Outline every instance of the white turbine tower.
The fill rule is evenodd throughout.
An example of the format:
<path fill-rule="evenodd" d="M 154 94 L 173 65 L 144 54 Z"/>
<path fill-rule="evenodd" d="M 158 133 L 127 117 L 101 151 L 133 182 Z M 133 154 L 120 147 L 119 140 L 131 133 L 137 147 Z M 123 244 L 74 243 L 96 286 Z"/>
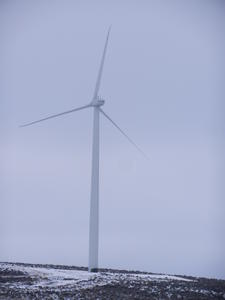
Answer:
<path fill-rule="evenodd" d="M 84 109 L 89 108 L 93 108 L 94 117 L 93 118 L 93 134 L 92 157 L 92 165 L 91 188 L 90 213 L 89 228 L 89 258 L 88 269 L 90 272 L 94 272 L 98 270 L 98 260 L 99 220 L 99 114 L 101 113 L 128 139 L 130 143 L 134 145 L 137 149 L 139 151 L 145 156 L 144 152 L 134 143 L 114 121 L 102 110 L 101 106 L 104 106 L 105 101 L 99 97 L 99 92 L 101 80 L 105 58 L 109 37 L 110 31 L 109 27 L 100 66 L 93 97 L 92 101 L 89 104 L 63 112 L 46 117 L 20 126 L 20 127 L 24 127 L 28 126 L 44 121 L 67 114 Z"/>

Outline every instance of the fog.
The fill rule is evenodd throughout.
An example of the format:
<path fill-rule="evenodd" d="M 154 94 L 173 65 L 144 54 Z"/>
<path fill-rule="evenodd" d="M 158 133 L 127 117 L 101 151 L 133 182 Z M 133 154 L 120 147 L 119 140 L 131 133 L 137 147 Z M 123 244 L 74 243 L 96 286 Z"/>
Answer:
<path fill-rule="evenodd" d="M 87 104 L 92 98 L 98 69 L 108 28 L 112 26 L 100 91 L 100 95 L 105 99 L 104 111 L 148 154 L 148 161 L 101 115 L 100 188 L 100 233 L 99 266 L 123 269 L 225 278 L 224 161 L 224 82 L 225 6 L 223 1 L 27 1 L 4 1 L 0 3 L 0 49 L 1 149 L 1 191 L 0 230 L 1 242 L 0 261 L 65 264 L 87 266 L 91 167 L 92 123 L 93 119 L 92 109 L 77 112 L 25 128 L 17 128 L 21 124 Z"/>

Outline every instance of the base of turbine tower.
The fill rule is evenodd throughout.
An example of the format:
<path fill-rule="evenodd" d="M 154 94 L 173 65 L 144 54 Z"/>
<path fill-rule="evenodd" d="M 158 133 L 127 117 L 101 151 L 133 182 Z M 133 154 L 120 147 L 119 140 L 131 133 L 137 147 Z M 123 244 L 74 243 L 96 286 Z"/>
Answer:
<path fill-rule="evenodd" d="M 97 273 L 98 272 L 98 268 L 92 268 L 88 270 L 90 271 L 88 272 L 93 272 Z"/>

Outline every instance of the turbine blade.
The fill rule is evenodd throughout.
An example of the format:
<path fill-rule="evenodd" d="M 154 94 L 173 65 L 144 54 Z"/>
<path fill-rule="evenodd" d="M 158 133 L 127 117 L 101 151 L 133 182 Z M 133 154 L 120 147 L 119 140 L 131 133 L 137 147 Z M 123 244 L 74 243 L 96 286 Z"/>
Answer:
<path fill-rule="evenodd" d="M 98 74 L 95 88 L 92 102 L 94 102 L 96 99 L 97 98 L 100 86 L 101 80 L 104 64 L 106 52 L 109 38 L 109 34 L 110 34 L 111 27 L 110 26 L 107 34 L 107 35 L 105 44 L 103 53 L 100 66 Z"/>
<path fill-rule="evenodd" d="M 50 119 L 61 116 L 67 114 L 77 111 L 90 107 L 92 105 L 84 105 L 86 106 L 79 107 L 71 110 L 56 114 L 40 119 L 29 123 L 24 124 L 18 127 L 24 127 L 32 125 L 40 122 L 45 121 L 49 119 Z"/>
<path fill-rule="evenodd" d="M 145 153 L 138 147 L 140 146 L 135 145 L 137 144 L 133 142 L 129 137 L 115 122 L 100 108 L 99 107 L 100 112 L 116 127 L 128 140 L 140 153 L 141 151 L 141 153 L 145 158 L 149 159 Z"/>

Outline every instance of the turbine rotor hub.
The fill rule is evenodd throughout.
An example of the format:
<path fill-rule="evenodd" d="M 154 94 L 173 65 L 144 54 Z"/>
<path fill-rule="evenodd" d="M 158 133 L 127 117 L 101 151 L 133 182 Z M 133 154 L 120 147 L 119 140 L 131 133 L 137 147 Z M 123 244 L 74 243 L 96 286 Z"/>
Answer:
<path fill-rule="evenodd" d="M 94 106 L 95 106 L 99 107 L 103 105 L 104 105 L 105 101 L 104 99 L 99 96 L 92 102 L 93 107 Z"/>
<path fill-rule="evenodd" d="M 102 99 L 97 101 L 97 106 L 101 106 L 104 105 L 105 102 L 106 101 Z"/>

